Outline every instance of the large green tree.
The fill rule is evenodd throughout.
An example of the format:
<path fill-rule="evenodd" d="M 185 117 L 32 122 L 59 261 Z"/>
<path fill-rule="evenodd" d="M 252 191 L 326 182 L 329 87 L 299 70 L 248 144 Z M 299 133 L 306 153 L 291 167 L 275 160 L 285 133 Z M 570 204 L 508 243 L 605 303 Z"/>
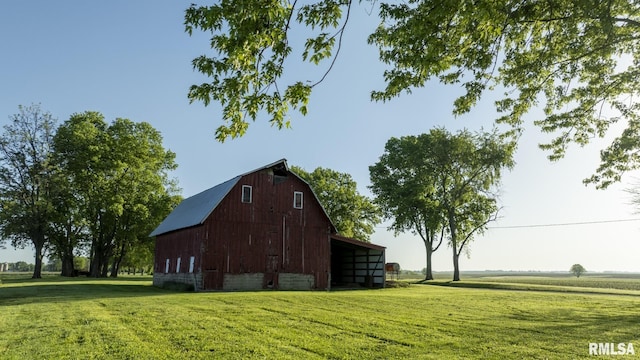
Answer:
<path fill-rule="evenodd" d="M 146 122 L 136 123 L 126 119 L 117 119 L 109 126 L 108 133 L 112 141 L 112 151 L 116 151 L 119 155 L 115 160 L 122 170 L 116 185 L 117 191 L 127 196 L 122 199 L 118 198 L 117 220 L 115 236 L 115 244 L 110 272 L 112 277 L 117 276 L 121 264 L 128 252 L 137 247 L 147 248 L 153 244 L 153 239 L 148 236 L 153 230 L 181 200 L 179 196 L 175 181 L 170 178 L 168 171 L 176 169 L 175 154 L 164 149 L 162 145 L 162 138 L 159 132 Z"/>
<path fill-rule="evenodd" d="M 584 273 L 586 272 L 586 269 L 580 264 L 576 264 L 572 265 L 569 271 L 578 278 Z"/>
<path fill-rule="evenodd" d="M 392 227 L 396 232 L 409 230 L 420 235 L 425 244 L 427 257 L 427 279 L 429 279 L 430 255 L 437 249 L 445 234 L 453 251 L 454 281 L 459 281 L 459 258 L 475 235 L 483 232 L 489 222 L 496 219 L 498 209 L 496 192 L 503 169 L 512 167 L 514 163 L 512 158 L 515 145 L 496 132 L 479 132 L 475 134 L 465 130 L 453 135 L 443 128 L 435 128 L 425 135 L 390 138 L 378 163 L 370 167 L 372 190 L 388 216 L 394 219 Z"/>
<path fill-rule="evenodd" d="M 350 174 L 338 172 L 334 170 L 319 167 L 310 173 L 299 167 L 292 166 L 292 171 L 308 182 L 323 207 L 341 235 L 365 241 L 369 241 L 371 235 L 375 230 L 375 226 L 380 223 L 382 213 L 378 206 L 365 196 L 360 194 L 357 189 L 357 185 Z"/>
<path fill-rule="evenodd" d="M 90 272 L 93 277 L 105 277 L 111 269 L 112 276 L 116 276 L 122 260 L 131 249 L 141 242 L 152 241 L 146 236 L 160 220 L 170 212 L 172 206 L 177 200 L 175 183 L 169 176 L 169 171 L 175 168 L 175 154 L 163 148 L 161 134 L 146 122 L 136 123 L 126 119 L 117 119 L 109 125 L 99 112 L 86 112 L 72 115 L 58 130 L 55 140 L 55 151 L 61 161 L 59 166 L 69 179 L 78 203 L 79 210 L 85 220 L 90 244 L 89 251 L 91 262 Z"/>
<path fill-rule="evenodd" d="M 110 174 L 113 164 L 110 158 L 110 142 L 106 133 L 108 126 L 101 114 L 93 112 L 87 112 L 80 114 L 74 114 L 58 128 L 55 140 L 55 152 L 60 161 L 59 166 L 69 179 L 70 184 L 77 199 L 77 205 L 82 218 L 87 222 L 87 240 L 90 244 L 89 257 L 91 261 L 91 275 L 97 277 L 105 274 L 101 271 L 106 268 L 106 261 L 109 257 L 104 255 L 108 250 L 102 248 L 112 242 L 114 234 L 114 204 L 113 184 L 114 176 Z"/>
<path fill-rule="evenodd" d="M 43 256 L 49 240 L 48 234 L 49 224 L 52 219 L 51 193 L 53 186 L 52 178 L 55 170 L 50 160 L 55 129 L 55 121 L 50 113 L 42 110 L 39 105 L 19 106 L 19 113 L 10 117 L 10 123 L 4 126 L 4 131 L 0 137 L 0 230 L 3 237 L 10 239 L 13 246 L 21 248 L 29 244 L 35 248 L 35 263 L 33 278 L 41 278 Z"/>
<path fill-rule="evenodd" d="M 396 235 L 408 231 L 419 236 L 425 244 L 426 262 L 425 280 L 433 280 L 432 254 L 437 251 L 443 242 L 446 226 L 445 218 L 436 191 L 438 177 L 434 175 L 441 170 L 434 168 L 433 158 L 429 156 L 431 137 L 423 135 L 389 139 L 386 144 L 384 153 L 376 164 L 369 167 L 371 183 L 370 188 L 375 196 L 375 200 L 384 212 L 385 218 L 393 220 L 390 228 Z"/>
<path fill-rule="evenodd" d="M 60 260 L 61 264 L 61 275 L 68 277 L 75 276 L 77 268 L 75 266 L 74 260 L 76 253 L 80 251 L 87 238 L 87 222 L 81 209 L 81 198 L 76 192 L 72 179 L 71 174 L 66 173 L 64 168 L 56 166 L 52 181 L 54 185 L 50 194 L 50 199 L 52 210 L 48 229 L 50 253 Z M 54 150 L 52 157 L 53 164 L 60 164 L 65 162 Z"/>
<path fill-rule="evenodd" d="M 437 178 L 436 195 L 441 204 L 449 232 L 449 241 L 453 251 L 454 281 L 460 280 L 459 267 L 459 258 L 475 235 L 480 234 L 485 230 L 488 223 L 497 219 L 498 205 L 497 191 L 503 169 L 511 169 L 514 165 L 513 156 L 515 144 L 509 141 L 495 131 L 490 133 L 484 132 L 472 133 L 467 130 L 452 134 L 443 129 L 433 129 L 430 134 L 432 145 L 428 156 L 432 157 Z"/>
<path fill-rule="evenodd" d="M 640 106 L 633 99 L 640 89 L 640 4 L 634 1 L 616 0 L 564 0 L 544 1 L 522 0 L 477 1 L 449 0 L 410 0 L 405 2 L 385 1 L 359 1 L 364 6 L 378 5 L 380 25 L 368 39 L 380 49 L 380 60 L 390 66 L 383 74 L 386 84 L 383 90 L 372 91 L 372 100 L 385 101 L 424 85 L 431 79 L 464 88 L 465 93 L 454 101 L 454 115 L 466 113 L 489 91 L 501 92 L 495 106 L 500 114 L 496 121 L 511 125 L 515 136 L 522 130 L 525 116 L 533 107 L 541 107 L 545 114 L 534 121 L 543 131 L 554 134 L 554 139 L 542 146 L 553 160 L 561 158 L 571 143 L 586 144 L 595 137 L 603 137 L 614 122 L 626 122 L 626 128 L 601 154 L 601 165 L 587 182 L 603 188 L 620 179 L 623 173 L 640 167 Z M 223 123 L 216 132 L 219 140 L 243 135 L 248 127 L 247 117 L 254 121 L 261 113 L 279 127 L 288 126 L 286 114 L 292 107 L 305 115 L 312 88 L 324 79 L 308 79 L 303 75 L 285 84 L 283 79 L 293 79 L 286 69 L 290 55 L 301 55 L 301 61 L 319 65 L 324 60 L 326 72 L 330 70 L 342 44 L 341 40 L 354 0 L 317 0 L 309 2 L 278 0 L 261 1 L 225 0 L 209 6 L 192 5 L 185 12 L 185 28 L 190 35 L 195 30 L 210 31 L 213 56 L 203 55 L 193 60 L 194 68 L 211 78 L 211 82 L 192 86 L 189 93 L 190 101 L 219 102 L 223 107 Z M 300 49 L 294 49 L 292 33 L 307 39 Z"/>

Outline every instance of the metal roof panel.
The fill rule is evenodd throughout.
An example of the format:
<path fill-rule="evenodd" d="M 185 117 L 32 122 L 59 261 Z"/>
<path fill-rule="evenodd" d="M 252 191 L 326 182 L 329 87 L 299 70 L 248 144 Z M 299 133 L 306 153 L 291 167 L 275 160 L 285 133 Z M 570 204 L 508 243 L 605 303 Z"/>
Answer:
<path fill-rule="evenodd" d="M 234 178 L 188 198 L 183 200 L 163 221 L 149 236 L 155 236 L 169 232 L 189 227 L 202 224 L 212 212 L 220 203 L 233 187 L 235 186 L 242 176 L 238 176 Z"/>

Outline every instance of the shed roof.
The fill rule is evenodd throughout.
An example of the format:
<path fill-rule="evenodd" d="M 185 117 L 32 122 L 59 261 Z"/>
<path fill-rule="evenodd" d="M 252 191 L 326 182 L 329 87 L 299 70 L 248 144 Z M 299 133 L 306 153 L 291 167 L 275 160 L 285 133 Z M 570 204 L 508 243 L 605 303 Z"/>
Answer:
<path fill-rule="evenodd" d="M 338 241 L 344 245 L 369 249 L 383 251 L 387 248 L 386 247 L 366 242 L 356 239 L 350 238 L 336 234 L 330 234 L 331 241 L 332 240 Z"/>
<path fill-rule="evenodd" d="M 184 200 L 160 223 L 160 224 L 149 236 L 155 236 L 180 229 L 202 224 L 228 193 L 236 184 L 242 176 L 238 176 Z"/>

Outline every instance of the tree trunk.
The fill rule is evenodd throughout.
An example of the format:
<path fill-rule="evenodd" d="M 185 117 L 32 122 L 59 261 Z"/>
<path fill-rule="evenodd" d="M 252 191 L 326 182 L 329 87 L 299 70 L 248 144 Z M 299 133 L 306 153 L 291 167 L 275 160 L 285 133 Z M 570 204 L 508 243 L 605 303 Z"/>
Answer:
<path fill-rule="evenodd" d="M 95 278 L 99 277 L 99 263 L 96 248 L 96 240 L 92 238 L 92 241 L 89 258 L 90 263 L 89 268 L 90 276 Z"/>
<path fill-rule="evenodd" d="M 35 253 L 35 264 L 34 271 L 32 277 L 32 279 L 38 279 L 42 278 L 42 265 L 43 255 L 44 241 L 34 241 Z"/>
<path fill-rule="evenodd" d="M 425 280 L 433 280 L 432 267 L 432 253 L 433 255 L 432 243 L 426 242 L 425 240 L 426 254 L 426 267 Z"/>
<path fill-rule="evenodd" d="M 91 277 L 99 278 L 102 277 L 107 277 L 109 268 L 108 261 L 104 258 L 106 257 L 104 253 L 101 249 L 96 248 L 93 258 L 91 260 Z"/>
<path fill-rule="evenodd" d="M 100 258 L 101 258 L 102 269 L 101 272 L 101 277 L 105 278 L 108 277 L 109 271 L 111 270 L 110 261 L 112 257 L 112 249 L 108 246 L 110 245 L 106 245 L 102 247 L 103 250 Z"/>
<path fill-rule="evenodd" d="M 108 276 L 110 265 L 109 267 L 109 262 L 110 256 L 109 251 L 104 244 L 104 241 L 100 241 L 103 239 L 97 238 L 92 245 L 92 249 L 93 257 L 91 260 L 91 277 L 100 278 L 105 278 Z"/>
<path fill-rule="evenodd" d="M 59 252 L 58 256 L 59 255 L 62 262 L 62 267 L 61 276 L 66 277 L 71 277 L 76 276 L 75 269 L 73 251 L 73 245 L 68 237 L 69 232 L 67 232 L 67 240 L 64 247 L 62 248 L 62 252 Z"/>
<path fill-rule="evenodd" d="M 118 254 L 115 258 L 113 264 L 110 277 L 115 278 L 117 277 L 120 267 L 125 255 L 125 246 L 124 242 L 123 242 L 120 247 Z"/>
<path fill-rule="evenodd" d="M 453 262 L 454 270 L 453 277 L 453 281 L 460 281 L 459 264 L 459 255 L 457 251 L 457 246 L 452 246 L 453 250 Z"/>
<path fill-rule="evenodd" d="M 101 258 L 101 264 L 100 277 L 105 278 L 108 276 L 109 268 L 108 260 L 107 262 L 106 260 Z"/>
<path fill-rule="evenodd" d="M 455 216 L 454 208 L 449 208 L 448 214 L 449 220 L 450 239 L 453 252 L 453 264 L 454 266 L 453 281 L 460 281 L 459 268 L 459 256 L 457 244 L 457 224 Z"/>
<path fill-rule="evenodd" d="M 119 260 L 114 260 L 114 262 L 112 264 L 110 271 L 110 277 L 113 278 L 117 278 L 119 270 Z"/>
<path fill-rule="evenodd" d="M 76 275 L 74 267 L 74 262 L 73 253 L 64 252 L 66 253 L 61 255 L 62 267 L 61 276 L 66 277 L 71 277 L 76 276 Z"/>

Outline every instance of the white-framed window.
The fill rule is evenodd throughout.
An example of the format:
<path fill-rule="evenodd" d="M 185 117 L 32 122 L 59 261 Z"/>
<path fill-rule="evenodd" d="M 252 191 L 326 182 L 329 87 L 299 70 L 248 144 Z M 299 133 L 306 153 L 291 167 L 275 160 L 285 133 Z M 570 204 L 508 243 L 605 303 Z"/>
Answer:
<path fill-rule="evenodd" d="M 189 269 L 189 273 L 193 273 L 195 264 L 195 256 L 191 256 L 190 258 Z"/>
<path fill-rule="evenodd" d="M 293 207 L 297 209 L 302 209 L 303 207 L 303 193 L 301 192 L 296 191 L 295 190 L 294 195 Z"/>
<path fill-rule="evenodd" d="M 242 188 L 242 197 L 241 202 L 244 203 L 251 203 L 252 201 L 252 187 L 249 185 L 243 185 Z"/>
<path fill-rule="evenodd" d="M 180 272 L 181 262 L 181 257 L 179 257 L 177 258 L 176 273 L 179 273 Z"/>
<path fill-rule="evenodd" d="M 171 259 L 167 258 L 165 264 L 165 271 L 163 272 L 167 273 L 169 272 L 170 262 L 170 260 Z"/>

